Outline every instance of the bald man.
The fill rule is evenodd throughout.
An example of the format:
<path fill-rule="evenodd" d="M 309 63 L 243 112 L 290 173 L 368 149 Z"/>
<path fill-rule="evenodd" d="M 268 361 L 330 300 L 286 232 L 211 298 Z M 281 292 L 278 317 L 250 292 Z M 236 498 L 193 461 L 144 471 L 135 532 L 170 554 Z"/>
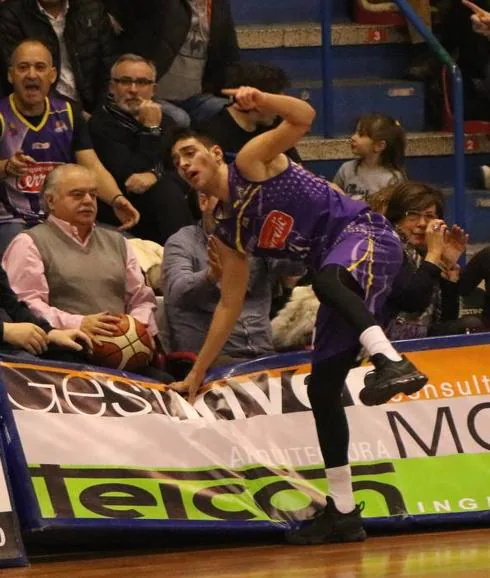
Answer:
<path fill-rule="evenodd" d="M 49 50 L 42 42 L 35 40 L 24 40 L 13 50 L 8 71 L 9 80 L 13 87 L 13 93 L 0 101 L 0 255 L 15 235 L 30 226 L 37 224 L 43 220 L 44 212 L 40 195 L 45 178 L 53 168 L 61 164 L 76 162 L 93 170 L 97 183 L 98 196 L 112 207 L 123 228 L 130 228 L 139 221 L 139 213 L 122 194 L 113 178 L 101 163 L 93 149 L 89 134 L 81 112 L 66 100 L 48 95 L 58 75 Z"/>

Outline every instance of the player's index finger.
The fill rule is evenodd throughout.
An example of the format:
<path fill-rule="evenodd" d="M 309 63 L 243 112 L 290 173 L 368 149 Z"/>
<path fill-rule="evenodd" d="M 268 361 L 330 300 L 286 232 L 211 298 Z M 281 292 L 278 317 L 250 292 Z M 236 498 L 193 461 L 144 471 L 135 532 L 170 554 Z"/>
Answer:
<path fill-rule="evenodd" d="M 482 16 L 486 14 L 486 12 L 481 8 L 480 7 L 469 0 L 462 0 L 462 3 L 477 15 Z"/>

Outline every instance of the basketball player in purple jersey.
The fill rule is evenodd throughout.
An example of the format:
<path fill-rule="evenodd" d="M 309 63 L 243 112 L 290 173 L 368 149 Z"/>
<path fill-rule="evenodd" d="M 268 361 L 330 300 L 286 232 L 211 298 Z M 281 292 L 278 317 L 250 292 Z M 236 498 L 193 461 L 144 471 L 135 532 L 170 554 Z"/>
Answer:
<path fill-rule="evenodd" d="M 289 160 L 282 152 L 295 146 L 311 125 L 316 112 L 306 102 L 289 96 L 268 94 L 248 87 L 224 91 L 243 109 L 274 113 L 284 119 L 278 127 L 252 139 L 239 152 L 234 163 L 228 166 L 223 162 L 223 151 L 204 137 L 190 133 L 178 135 L 172 149 L 173 161 L 179 173 L 194 189 L 219 198 L 216 215 L 218 223 L 212 242 L 222 262 L 221 299 L 217 306 L 206 340 L 188 377 L 174 387 L 179 391 L 188 391 L 192 402 L 210 364 L 222 348 L 240 313 L 248 280 L 247 254 L 301 259 L 308 263 L 314 273 L 313 288 L 321 303 L 316 324 L 311 376 L 308 391 L 328 480 L 329 494 L 324 512 L 287 534 L 291 543 L 310 544 L 337 541 L 358 541 L 366 538 L 360 516 L 361 508 L 355 505 L 348 461 L 349 431 L 340 395 L 348 372 L 363 345 L 376 369 L 367 376 L 360 398 L 367 405 L 382 404 L 398 393 L 412 394 L 422 388 L 428 379 L 407 359 L 399 355 L 384 334 L 377 320 L 402 261 L 402 251 L 399 239 L 383 216 L 370 211 L 365 203 L 353 200 L 330 187 L 327 182 Z"/>

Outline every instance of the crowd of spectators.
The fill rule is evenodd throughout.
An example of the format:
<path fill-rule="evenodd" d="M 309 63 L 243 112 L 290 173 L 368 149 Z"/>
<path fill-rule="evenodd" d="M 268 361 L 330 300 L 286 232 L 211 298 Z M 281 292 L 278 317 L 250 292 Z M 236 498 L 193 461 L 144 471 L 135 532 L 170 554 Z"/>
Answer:
<path fill-rule="evenodd" d="M 134 2 L 127 0 L 4 0 L 0 5 L 0 247 L 4 351 L 19 348 L 36 355 L 75 356 L 91 347 L 85 336 L 111 335 L 120 313 L 128 313 L 146 325 L 151 336 L 160 340 L 168 351 L 199 351 L 219 299 L 221 265 L 212 244 L 215 200 L 196 195 L 175 171 L 169 155 L 172 133 L 177 128 L 191 126 L 210 137 L 218 153 L 231 160 L 248 140 L 276 125 L 278 118 L 257 110 L 244 110 L 223 97 L 220 90 L 245 85 L 278 95 L 290 86 L 285 72 L 276 66 L 241 61 L 228 0 L 183 0 Z M 488 274 L 486 252 L 461 275 L 457 262 L 467 243 L 464 231 L 444 225 L 442 193 L 426 185 L 408 182 L 404 167 L 405 135 L 397 120 L 378 114 L 361 118 L 352 137 L 353 160 L 342 165 L 332 179 L 345 193 L 380 207 L 402 237 L 406 260 L 387 306 L 388 330 L 393 338 L 484 330 L 488 325 L 488 311 L 478 319 L 459 320 L 460 293 L 467 294 Z M 274 353 L 287 340 L 287 323 L 281 325 L 282 338 L 273 338 L 271 320 L 275 299 L 297 283 L 307 285 L 308 273 L 302 263 L 253 258 L 245 308 L 217 363 L 229 363 Z M 164 246 L 160 281 L 149 288 L 128 239 L 129 235 Z M 486 35 L 486 21 L 481 13 L 474 29 Z M 287 152 L 291 162 L 302 163 L 296 148 Z M 295 340 L 303 346 L 307 343 L 313 327 L 305 327 L 305 337 Z M 151 369 L 146 373 L 165 381 L 169 377 Z M 293 299 L 289 305 L 299 307 L 304 297 Z M 158 300 L 161 311 L 158 328 L 155 315 Z M 311 301 L 307 286 L 301 295 Z"/>

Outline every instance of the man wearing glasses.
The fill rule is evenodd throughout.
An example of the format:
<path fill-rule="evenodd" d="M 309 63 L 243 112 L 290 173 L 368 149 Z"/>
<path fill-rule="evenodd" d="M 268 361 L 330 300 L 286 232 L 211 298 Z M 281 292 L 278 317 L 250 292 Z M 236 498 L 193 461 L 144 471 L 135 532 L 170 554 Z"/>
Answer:
<path fill-rule="evenodd" d="M 89 127 L 96 152 L 131 202 L 141 214 L 140 223 L 131 231 L 136 235 L 159 243 L 163 245 L 168 237 L 184 226 L 191 224 L 191 217 L 186 195 L 188 188 L 177 176 L 172 167 L 164 167 L 164 161 L 169 129 L 174 124 L 172 120 L 162 115 L 161 106 L 152 100 L 155 88 L 156 71 L 153 63 L 136 54 L 124 54 L 114 64 L 111 70 L 110 95 L 105 105 L 93 114 L 89 122 Z M 112 224 L 114 216 L 102 206 L 98 218 Z"/>

